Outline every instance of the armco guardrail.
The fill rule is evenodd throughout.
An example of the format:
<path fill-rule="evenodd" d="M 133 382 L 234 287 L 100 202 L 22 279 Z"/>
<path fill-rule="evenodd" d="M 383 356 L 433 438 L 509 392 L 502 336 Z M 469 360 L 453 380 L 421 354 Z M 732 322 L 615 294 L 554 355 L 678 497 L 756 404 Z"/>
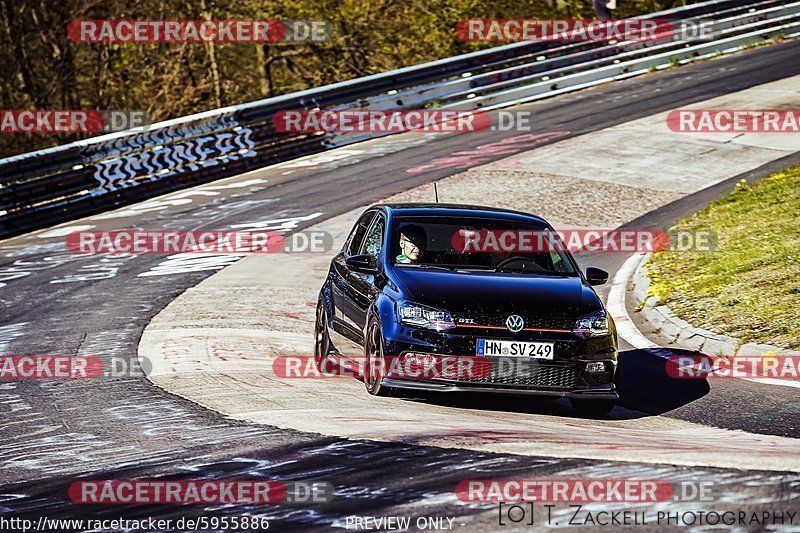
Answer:
<path fill-rule="evenodd" d="M 489 109 L 537 99 L 684 61 L 735 50 L 778 35 L 793 36 L 800 33 L 800 1 L 777 1 L 713 0 L 648 15 L 644 18 L 683 20 L 693 18 L 713 19 L 719 36 L 712 41 L 536 43 L 517 43 L 304 91 L 153 124 L 145 131 L 121 132 L 0 160 L 0 238 L 117 207 L 176 190 L 370 138 L 364 133 L 295 134 L 275 131 L 271 119 L 279 110 L 325 108 L 330 109 L 367 108 L 387 110 L 432 107 L 467 109 Z"/>

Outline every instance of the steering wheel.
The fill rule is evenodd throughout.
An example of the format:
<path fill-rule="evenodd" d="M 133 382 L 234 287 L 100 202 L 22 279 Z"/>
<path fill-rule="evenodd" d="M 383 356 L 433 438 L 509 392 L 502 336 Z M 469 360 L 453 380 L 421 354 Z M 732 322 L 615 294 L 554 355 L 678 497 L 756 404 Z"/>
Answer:
<path fill-rule="evenodd" d="M 531 259 L 531 258 L 523 256 L 512 256 L 503 260 L 496 265 L 497 270 L 498 269 L 506 267 L 513 263 L 521 263 L 520 267 L 526 268 L 535 267 L 536 270 L 542 271 L 547 270 L 541 266 Z"/>

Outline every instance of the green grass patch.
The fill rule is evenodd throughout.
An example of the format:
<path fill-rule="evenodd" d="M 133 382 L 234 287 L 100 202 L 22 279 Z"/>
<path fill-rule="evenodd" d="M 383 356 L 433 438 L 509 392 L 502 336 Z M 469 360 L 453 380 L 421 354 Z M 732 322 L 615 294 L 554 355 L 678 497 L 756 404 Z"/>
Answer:
<path fill-rule="evenodd" d="M 751 342 L 767 343 L 800 350 L 800 165 L 782 171 L 751 185 L 743 180 L 737 184 L 734 191 L 695 214 L 680 221 L 674 229 L 687 231 L 710 230 L 719 237 L 715 252 L 661 252 L 653 254 L 648 274 L 651 279 L 650 293 L 666 304 L 680 317 L 696 326 Z"/>

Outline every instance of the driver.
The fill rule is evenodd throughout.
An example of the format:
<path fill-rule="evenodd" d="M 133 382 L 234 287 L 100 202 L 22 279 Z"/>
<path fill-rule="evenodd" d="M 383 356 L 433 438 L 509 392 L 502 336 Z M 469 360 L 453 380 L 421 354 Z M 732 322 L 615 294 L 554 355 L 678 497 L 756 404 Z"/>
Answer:
<path fill-rule="evenodd" d="M 425 249 L 427 241 L 427 236 L 425 230 L 421 227 L 413 224 L 404 226 L 400 232 L 400 254 L 396 258 L 396 262 L 401 263 L 411 263 L 417 261 Z"/>

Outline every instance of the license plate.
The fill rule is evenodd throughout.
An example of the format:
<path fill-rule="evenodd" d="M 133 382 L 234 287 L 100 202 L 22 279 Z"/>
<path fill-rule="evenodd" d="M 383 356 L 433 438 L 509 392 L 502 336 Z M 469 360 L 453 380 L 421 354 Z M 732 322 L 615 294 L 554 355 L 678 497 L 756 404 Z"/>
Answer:
<path fill-rule="evenodd" d="M 484 339 L 479 339 L 477 343 L 477 356 L 484 356 L 530 357 L 531 358 L 551 360 L 554 358 L 554 343 L 540 342 L 523 342 L 502 340 Z"/>

